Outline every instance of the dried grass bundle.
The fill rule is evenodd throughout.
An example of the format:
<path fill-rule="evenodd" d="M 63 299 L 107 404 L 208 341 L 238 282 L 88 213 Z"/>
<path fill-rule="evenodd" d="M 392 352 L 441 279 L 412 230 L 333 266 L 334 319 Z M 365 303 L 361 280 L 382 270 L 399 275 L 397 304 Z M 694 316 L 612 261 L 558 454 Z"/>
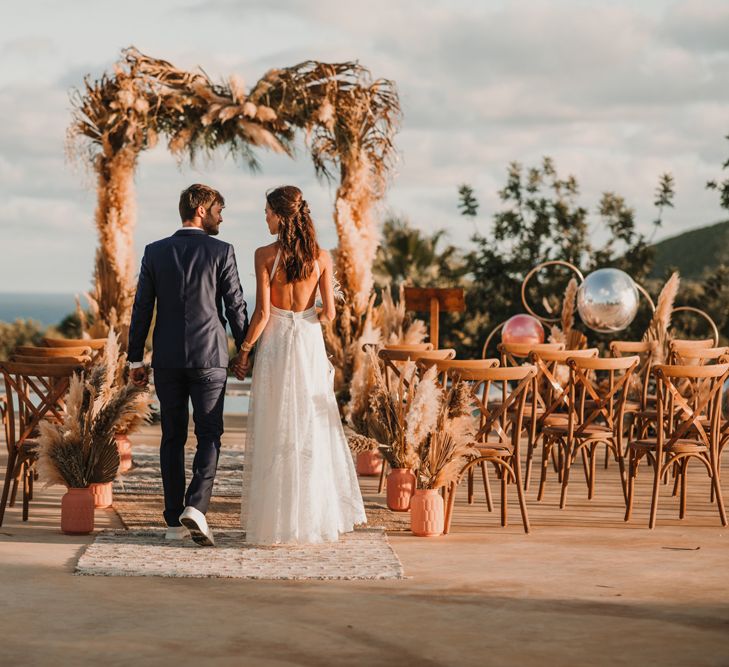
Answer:
<path fill-rule="evenodd" d="M 653 363 L 660 364 L 665 362 L 669 352 L 668 347 L 670 339 L 669 330 L 674 303 L 680 284 L 680 278 L 678 272 L 674 272 L 663 287 L 659 295 L 656 309 L 649 325 L 643 337 L 643 341 L 658 341 L 653 351 Z"/>
<path fill-rule="evenodd" d="M 66 403 L 66 413 L 62 425 L 44 421 L 40 426 L 38 471 L 46 485 L 63 484 L 71 488 L 81 488 L 93 483 L 104 483 L 112 481 L 116 475 L 119 464 L 119 455 L 114 437 L 118 423 L 135 409 L 135 401 L 146 389 L 128 385 L 116 387 L 113 380 L 116 367 L 102 361 L 84 375 L 72 377 Z M 111 336 L 106 351 L 110 356 L 114 354 L 115 336 Z"/>
<path fill-rule="evenodd" d="M 462 469 L 469 459 L 478 456 L 478 451 L 473 445 L 478 428 L 478 420 L 474 417 L 475 401 L 469 385 L 457 378 L 447 390 L 440 389 L 443 395 L 441 405 L 436 422 L 429 434 L 418 449 L 419 464 L 417 470 L 418 488 L 436 489 L 456 482 Z"/>

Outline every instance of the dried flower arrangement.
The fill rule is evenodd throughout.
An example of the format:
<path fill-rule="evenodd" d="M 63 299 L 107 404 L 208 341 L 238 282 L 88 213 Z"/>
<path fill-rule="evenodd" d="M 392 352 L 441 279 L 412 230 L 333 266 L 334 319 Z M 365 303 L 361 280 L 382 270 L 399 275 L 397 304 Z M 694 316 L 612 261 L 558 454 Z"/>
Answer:
<path fill-rule="evenodd" d="M 103 358 L 86 373 L 74 376 L 71 380 L 66 402 L 66 413 L 62 425 L 43 420 L 40 425 L 38 472 L 47 485 L 59 484 L 74 488 L 84 488 L 93 483 L 106 483 L 114 480 L 119 466 L 119 456 L 114 436 L 120 425 L 133 423 L 136 417 L 138 399 L 148 391 L 130 384 L 119 386 L 116 381 L 116 366 L 114 362 L 118 353 L 118 343 L 116 335 L 112 333 L 109 337 Z"/>
<path fill-rule="evenodd" d="M 374 350 L 370 349 L 368 353 L 373 371 L 373 387 L 369 397 L 369 409 L 365 420 L 354 425 L 359 431 L 358 443 L 364 440 L 371 446 L 372 441 L 378 442 L 380 451 L 393 469 L 408 468 L 415 472 L 419 488 L 438 488 L 456 480 L 465 462 L 477 453 L 473 443 L 479 424 L 474 416 L 474 399 L 469 385 L 456 378 L 447 390 L 438 385 L 435 367 L 430 368 L 420 379 L 414 364 L 405 364 L 395 388 L 388 390 L 383 373 L 377 361 Z"/>
<path fill-rule="evenodd" d="M 365 425 L 370 407 L 369 400 L 376 383 L 374 364 L 379 367 L 380 363 L 376 356 L 370 356 L 366 350 L 371 347 L 378 348 L 384 340 L 389 344 L 413 344 L 422 343 L 426 336 L 426 324 L 421 320 L 413 319 L 406 313 L 403 291 L 401 286 L 399 302 L 395 303 L 388 288 L 382 291 L 382 301 L 378 306 L 374 305 L 376 294 L 371 296 L 363 322 L 361 334 L 352 346 L 353 371 L 349 392 L 349 399 L 344 409 L 344 416 L 351 427 L 359 433 L 365 432 Z M 354 453 L 375 449 L 376 445 L 362 449 L 366 444 L 359 439 L 353 439 L 350 444 Z"/>

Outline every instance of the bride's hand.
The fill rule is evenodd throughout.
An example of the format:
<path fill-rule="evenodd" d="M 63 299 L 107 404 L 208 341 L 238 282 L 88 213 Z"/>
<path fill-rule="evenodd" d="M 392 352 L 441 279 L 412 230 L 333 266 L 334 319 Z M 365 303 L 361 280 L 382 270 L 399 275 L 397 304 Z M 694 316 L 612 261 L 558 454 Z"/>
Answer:
<path fill-rule="evenodd" d="M 249 360 L 249 353 L 245 352 L 240 352 L 234 359 L 231 364 L 231 369 L 238 380 L 244 380 L 249 370 L 250 365 Z"/>

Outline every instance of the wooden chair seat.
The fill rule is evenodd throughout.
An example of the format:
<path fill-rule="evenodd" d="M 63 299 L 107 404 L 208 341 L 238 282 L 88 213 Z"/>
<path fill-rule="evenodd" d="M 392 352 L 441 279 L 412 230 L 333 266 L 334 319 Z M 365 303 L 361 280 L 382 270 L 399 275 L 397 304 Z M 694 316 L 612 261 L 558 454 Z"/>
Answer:
<path fill-rule="evenodd" d="M 665 445 L 663 449 L 665 452 L 682 453 L 695 453 L 708 452 L 708 449 L 703 441 L 686 438 L 687 439 L 680 439 L 669 445 Z M 657 438 L 646 438 L 630 442 L 630 446 L 638 449 L 647 450 L 655 450 L 657 447 Z"/>
<path fill-rule="evenodd" d="M 494 443 L 484 442 L 476 442 L 471 445 L 478 449 L 480 456 L 497 456 L 510 455 L 514 449 L 512 443 L 492 442 Z"/>
<path fill-rule="evenodd" d="M 612 429 L 602 424 L 593 424 L 575 434 L 575 437 L 584 439 L 595 435 L 612 434 Z M 553 423 L 552 425 L 545 427 L 544 432 L 555 435 L 565 435 L 569 432 L 568 421 L 565 415 L 565 419 L 563 423 Z"/>

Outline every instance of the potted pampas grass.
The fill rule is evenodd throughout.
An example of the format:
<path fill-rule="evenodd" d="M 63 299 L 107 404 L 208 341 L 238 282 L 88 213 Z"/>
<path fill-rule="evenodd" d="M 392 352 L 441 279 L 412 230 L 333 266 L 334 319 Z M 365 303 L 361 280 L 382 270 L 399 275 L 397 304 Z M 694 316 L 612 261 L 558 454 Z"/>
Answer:
<path fill-rule="evenodd" d="M 443 501 L 437 490 L 456 479 L 465 462 L 478 452 L 471 446 L 477 429 L 477 422 L 473 415 L 473 398 L 468 385 L 456 379 L 448 389 L 444 389 L 437 383 L 435 367 L 430 368 L 420 379 L 414 364 L 408 362 L 403 367 L 396 387 L 389 391 L 379 365 L 373 363 L 374 373 L 374 386 L 370 396 L 365 436 L 381 443 L 380 450 L 392 468 L 387 483 L 387 498 L 390 509 L 401 511 L 411 509 L 411 525 L 415 535 L 433 535 L 443 533 Z"/>
<path fill-rule="evenodd" d="M 377 375 L 380 365 L 374 350 L 380 348 L 384 342 L 395 344 L 405 344 L 422 343 L 426 336 L 425 324 L 420 320 L 411 320 L 405 310 L 404 292 L 401 285 L 399 303 L 393 300 L 388 286 L 381 291 L 382 302 L 375 306 L 376 294 L 372 293 L 364 320 L 361 334 L 354 345 L 353 362 L 353 373 L 350 388 L 350 399 L 343 410 L 346 420 L 358 435 L 349 437 L 350 448 L 356 457 L 358 474 L 365 476 L 382 474 L 383 457 L 378 450 L 379 442 L 375 439 L 367 436 L 368 429 L 367 424 L 371 408 L 370 399 L 378 380 Z"/>
<path fill-rule="evenodd" d="M 478 428 L 478 422 L 474 415 L 474 399 L 469 385 L 456 378 L 448 389 L 443 389 L 435 385 L 434 368 L 433 375 L 424 377 L 417 390 L 431 383 L 438 389 L 437 394 L 430 386 L 423 390 L 428 394 L 430 416 L 436 414 L 422 425 L 418 448 L 417 487 L 411 503 L 411 530 L 416 536 L 429 537 L 442 535 L 444 527 L 444 504 L 440 489 L 456 481 L 468 460 L 478 455 L 478 451 L 473 445 Z"/>
<path fill-rule="evenodd" d="M 106 359 L 112 359 L 117 343 L 115 334 L 111 333 L 107 345 L 108 355 L 86 373 L 72 377 L 66 401 L 66 412 L 62 424 L 44 421 L 40 424 L 38 473 L 47 486 L 58 484 L 68 486 L 68 491 L 62 498 L 61 529 L 66 534 L 86 534 L 93 531 L 95 498 L 102 507 L 111 504 L 111 484 L 117 473 L 120 460 L 115 439 L 115 434 L 118 424 L 136 410 L 137 398 L 147 390 L 130 384 L 118 387 L 115 382 L 115 366 L 108 364 Z"/>

